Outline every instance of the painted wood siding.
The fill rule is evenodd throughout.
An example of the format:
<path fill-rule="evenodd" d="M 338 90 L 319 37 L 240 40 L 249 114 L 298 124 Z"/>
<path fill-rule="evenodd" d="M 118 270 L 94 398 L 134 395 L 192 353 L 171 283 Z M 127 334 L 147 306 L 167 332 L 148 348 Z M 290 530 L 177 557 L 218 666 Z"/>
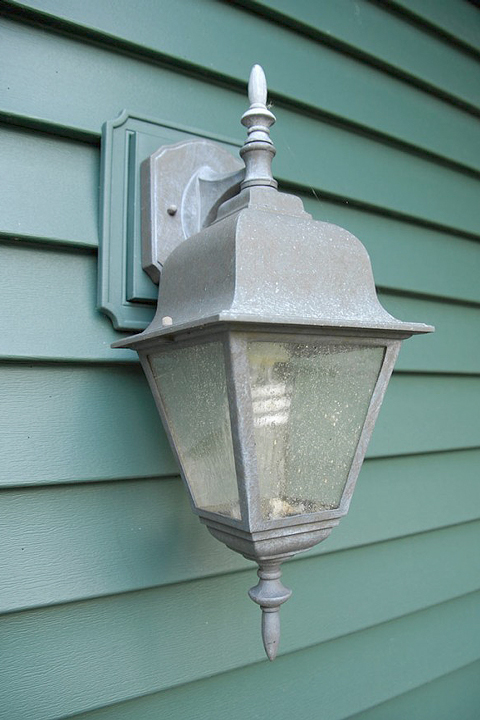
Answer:
<path fill-rule="evenodd" d="M 35 0 L 1 2 L 0 225 L 2 331 L 0 335 L 0 534 L 0 720 L 157 720 L 211 720 L 273 717 L 332 720 L 478 719 L 480 711 L 480 358 L 480 42 L 480 9 L 466 0 L 382 0 L 246 0 L 235 2 L 207 0 Z M 120 335 L 96 309 L 100 127 L 123 109 L 243 140 L 239 118 L 245 107 L 245 79 L 254 61 L 264 65 L 278 122 L 272 132 L 278 152 L 273 169 L 282 186 L 301 195 L 313 217 L 341 224 L 359 236 L 369 250 L 383 303 L 395 316 L 436 324 L 437 334 L 406 342 L 386 398 L 349 514 L 326 542 L 285 566 L 284 577 L 295 593 L 282 611 L 281 653 L 272 666 L 265 660 L 259 634 L 260 613 L 245 593 L 255 581 L 254 566 L 213 540 L 191 512 L 144 378 L 132 353 L 109 348 Z"/>

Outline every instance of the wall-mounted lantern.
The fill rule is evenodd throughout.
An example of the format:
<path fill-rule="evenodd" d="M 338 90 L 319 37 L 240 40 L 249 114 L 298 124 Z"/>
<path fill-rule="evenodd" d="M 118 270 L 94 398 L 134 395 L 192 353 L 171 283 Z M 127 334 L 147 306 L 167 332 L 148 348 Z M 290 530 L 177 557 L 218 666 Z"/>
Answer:
<path fill-rule="evenodd" d="M 144 268 L 160 282 L 157 316 L 146 330 L 114 345 L 137 350 L 191 497 L 193 508 L 212 534 L 233 550 L 258 563 L 259 582 L 248 594 L 262 608 L 262 636 L 268 658 L 275 659 L 280 634 L 279 609 L 292 593 L 280 582 L 280 563 L 324 540 L 347 511 L 371 434 L 402 341 L 410 335 L 434 330 L 429 325 L 400 322 L 385 311 L 377 299 L 369 258 L 363 244 L 344 229 L 311 219 L 298 197 L 278 192 L 270 169 L 275 150 L 268 132 L 276 117 L 266 108 L 266 81 L 261 67 L 254 66 L 249 81 L 250 107 L 241 119 L 249 135 L 240 153 L 245 169 L 217 144 L 200 140 L 162 147 L 143 166 Z"/>

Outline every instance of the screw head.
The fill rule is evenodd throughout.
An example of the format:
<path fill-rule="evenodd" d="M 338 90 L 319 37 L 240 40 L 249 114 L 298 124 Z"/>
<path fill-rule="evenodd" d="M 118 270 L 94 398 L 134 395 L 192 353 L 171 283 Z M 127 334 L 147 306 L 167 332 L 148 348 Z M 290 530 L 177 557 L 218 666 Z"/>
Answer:
<path fill-rule="evenodd" d="M 167 212 L 170 216 L 174 216 L 177 212 L 178 209 L 177 206 L 172 204 L 173 205 L 168 206 L 167 211 Z"/>

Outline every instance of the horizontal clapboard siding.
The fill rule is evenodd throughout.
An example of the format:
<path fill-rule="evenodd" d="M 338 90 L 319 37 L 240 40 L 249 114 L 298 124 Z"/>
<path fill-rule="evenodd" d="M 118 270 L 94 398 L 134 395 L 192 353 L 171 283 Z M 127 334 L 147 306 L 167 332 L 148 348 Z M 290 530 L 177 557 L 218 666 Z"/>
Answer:
<path fill-rule="evenodd" d="M 81 17 L 83 29 L 100 33 L 102 38 L 124 39 L 141 54 L 157 54 L 162 61 L 193 65 L 203 74 L 205 67 L 219 68 L 224 78 L 243 86 L 245 77 L 239 72 L 238 58 L 242 57 L 244 63 L 263 62 L 264 57 L 270 61 L 269 83 L 272 96 L 286 97 L 289 103 L 305 105 L 317 112 L 338 117 L 424 149 L 478 170 L 479 162 L 468 149 L 470 143 L 480 143 L 480 131 L 476 120 L 439 100 L 367 64 L 360 64 L 347 53 L 340 53 L 307 37 L 288 32 L 279 25 L 244 12 L 234 4 L 225 3 L 220 14 L 217 3 L 207 0 L 199 3 L 194 0 L 183 0 L 182 4 L 170 1 L 161 5 L 152 0 L 143 3 L 140 21 L 132 24 L 129 0 L 119 0 L 115 15 L 92 0 L 83 4 L 81 10 L 73 0 L 59 3 L 40 0 L 32 3 L 13 3 L 13 7 L 30 7 L 51 10 L 69 20 Z M 189 38 L 201 27 L 204 43 L 191 43 Z M 420 125 L 414 118 L 417 113 L 422 113 L 425 123 Z M 462 66 L 472 73 L 472 65 L 465 60 Z M 315 83 L 309 83 L 310 72 L 315 78 Z M 375 116 L 371 113 L 372 102 L 376 108 Z M 288 63 L 281 62 L 286 54 L 289 59 Z M 458 132 L 463 142 L 458 144 Z"/>
<path fill-rule="evenodd" d="M 10 670 L 3 679 L 2 690 L 8 681 L 13 696 L 12 713 L 42 720 L 73 712 L 81 704 L 85 709 L 98 707 L 99 695 L 110 704 L 139 695 L 153 694 L 165 688 L 166 692 L 139 702 L 129 718 L 180 717 L 193 720 L 229 717 L 240 720 L 248 709 L 249 717 L 259 720 L 265 716 L 265 704 L 271 713 L 286 719 L 299 702 L 306 717 L 317 714 L 319 706 L 327 718 L 340 719 L 478 660 L 480 627 L 477 621 L 480 593 L 473 593 L 346 636 L 327 638 L 344 629 L 332 604 L 326 605 L 328 588 L 313 599 L 308 608 L 315 630 L 309 625 L 303 636 L 308 648 L 277 658 L 274 668 L 262 661 L 262 648 L 253 626 L 258 610 L 245 599 L 233 624 L 228 599 L 244 589 L 244 584 L 228 580 L 228 588 L 216 586 L 216 595 L 225 598 L 223 607 L 211 597 L 195 596 L 196 584 L 191 584 L 188 606 L 176 588 L 170 588 L 170 615 L 163 599 L 169 591 L 132 594 L 95 603 L 85 603 L 4 618 L 4 646 L 12 660 Z M 285 632 L 284 644 L 290 643 L 290 633 L 301 632 L 299 616 L 288 603 L 282 610 Z M 81 671 L 81 699 L 78 679 L 69 671 L 72 660 Z M 192 665 L 199 680 L 183 686 Z M 102 717 L 121 718 L 121 706 L 108 711 Z M 362 608 L 368 616 L 373 596 L 363 597 Z M 31 640 L 27 654 L 20 640 L 27 631 Z M 148 629 L 141 620 L 132 623 L 132 618 L 151 618 Z M 173 633 L 165 642 L 165 628 L 175 626 Z M 178 602 L 186 613 L 178 624 Z M 216 667 L 223 673 L 211 677 Z M 53 692 L 53 687 L 62 687 L 62 693 Z M 68 638 L 62 628 L 69 627 Z M 204 647 L 216 649 L 206 653 Z M 321 634 L 326 640 L 319 644 Z"/>
<path fill-rule="evenodd" d="M 100 155 L 99 148 L 92 145 L 70 140 L 46 133 L 34 133 L 7 126 L 0 126 L 3 171 L 0 177 L 0 237 L 23 239 L 96 248 L 98 244 L 98 195 Z"/>
<path fill-rule="evenodd" d="M 140 368 L 71 366 L 7 364 L 2 367 L 3 420 L 1 431 L 2 453 L 8 458 L 3 465 L 0 484 L 42 484 L 152 476 L 160 474 L 174 475 L 177 470 L 154 406 L 154 402 Z M 8 451 L 14 445 L 18 450 L 14 453 Z"/>
<path fill-rule="evenodd" d="M 317 219 L 322 219 L 347 228 L 361 239 L 370 254 L 377 284 L 385 288 L 393 288 L 418 295 L 429 295 L 476 303 L 480 302 L 480 290 L 478 279 L 480 272 L 480 243 L 451 234 L 405 222 L 347 204 L 329 202 L 325 199 L 313 200 L 309 197 L 304 197 L 306 209 Z"/>
<path fill-rule="evenodd" d="M 37 117 L 83 132 L 98 133 L 105 119 L 117 116 L 122 107 L 135 108 L 138 113 L 174 122 L 183 117 L 183 123 L 224 136 L 226 127 L 241 137 L 238 120 L 245 104 L 243 93 L 233 92 L 140 60 L 54 34 L 39 33 L 34 29 L 5 21 L 4 38 L 7 72 L 22 79 L 22 91 L 6 96 L 7 112 L 23 116 L 33 101 L 37 109 Z M 478 206 L 478 178 L 439 164 L 415 154 L 406 155 L 404 150 L 327 122 L 278 107 L 279 128 L 275 138 L 279 150 L 285 145 L 276 162 L 276 173 L 280 179 L 330 192 L 337 196 L 448 227 L 477 236 L 480 214 Z M 431 122 L 424 121 L 427 128 L 436 128 L 440 116 L 438 109 L 433 112 Z M 94 86 L 98 102 L 86 103 L 82 100 Z M 345 151 L 348 142 L 348 168 L 339 160 Z M 465 135 L 457 129 L 451 142 L 455 144 Z M 295 153 L 289 148 L 295 137 Z M 476 155 L 469 144 L 469 157 Z M 448 127 L 458 127 L 453 118 Z M 355 86 L 355 97 L 363 95 Z M 311 157 L 319 158 L 318 163 L 312 164 Z M 218 112 L 212 113 L 211 106 L 218 107 Z M 383 105 L 377 96 L 376 105 Z M 69 103 L 61 101 L 68 95 Z"/>
<path fill-rule="evenodd" d="M 439 656 L 431 665 L 427 653 L 421 652 L 406 670 L 407 679 L 404 685 L 389 672 L 399 663 L 394 653 L 408 652 L 408 640 L 415 642 L 415 631 L 421 625 L 427 639 L 434 638 L 434 649 L 442 656 L 442 647 L 436 642 L 443 633 L 441 626 L 441 610 L 437 611 L 428 624 L 424 623 L 425 616 L 421 614 L 411 620 L 400 621 L 392 625 L 392 635 L 387 639 L 381 628 L 352 637 L 351 656 L 345 643 L 339 642 L 309 649 L 303 656 L 295 655 L 282 658 L 282 666 L 275 678 L 262 666 L 247 668 L 240 673 L 226 675 L 118 705 L 95 712 L 75 716 L 75 720 L 131 720 L 140 717 L 144 720 L 155 720 L 163 714 L 174 713 L 178 703 L 182 704 L 182 717 L 186 720 L 217 720 L 227 715 L 234 720 L 241 720 L 243 707 L 249 707 L 249 717 L 259 720 L 264 716 L 261 704 L 252 702 L 252 697 L 260 697 L 276 717 L 287 720 L 292 711 L 285 704 L 285 696 L 297 693 L 308 700 L 301 705 L 313 717 L 317 716 L 320 708 L 325 717 L 341 720 L 352 717 L 355 701 L 363 706 L 374 704 L 388 692 L 395 694 L 417 686 L 423 681 L 427 683 L 421 689 L 409 692 L 398 714 L 388 714 L 388 708 L 383 704 L 379 707 L 387 712 L 372 716 L 377 720 L 396 720 L 411 716 L 412 709 L 416 717 L 427 718 L 428 706 L 423 703 L 415 705 L 416 698 L 421 693 L 425 696 L 432 684 L 435 695 L 429 697 L 429 707 L 440 708 L 438 716 L 433 712 L 431 716 L 440 719 L 454 717 L 457 711 L 462 712 L 461 718 L 476 720 L 478 716 L 478 705 L 472 705 L 471 698 L 478 699 L 478 679 L 479 662 L 474 662 L 440 679 L 441 683 L 430 680 L 432 671 L 443 664 Z M 443 714 L 449 707 L 453 709 L 453 715 Z M 446 698 L 446 705 L 441 709 L 442 696 Z M 294 684 L 292 678 L 298 674 L 299 681 Z M 451 636 L 447 630 L 445 641 L 449 641 Z M 447 694 L 459 692 L 458 698 Z M 367 656 L 370 661 L 369 666 L 364 662 Z M 368 673 L 368 667 L 372 668 L 372 677 Z M 455 640 L 452 649 L 458 648 Z"/>
<path fill-rule="evenodd" d="M 329 43 L 385 69 L 446 98 L 476 110 L 480 108 L 480 90 L 478 82 L 478 69 L 471 63 L 470 58 L 432 34 L 427 33 L 413 23 L 405 23 L 404 18 L 387 11 L 386 3 L 378 4 L 360 0 L 354 6 L 350 0 L 339 0 L 335 2 L 320 4 L 302 0 L 294 5 L 288 0 L 241 0 L 240 4 L 325 43 Z M 459 3 L 452 3 L 455 7 L 447 23 L 451 26 L 453 14 L 459 15 Z M 421 12 L 427 3 L 416 3 L 414 7 Z M 471 17 L 476 14 L 470 10 Z M 410 51 L 415 46 L 415 53 Z"/>
<path fill-rule="evenodd" d="M 106 480 L 176 474 L 177 470 L 145 379 L 139 367 L 108 366 L 91 368 L 79 365 L 35 365 L 8 363 L 0 366 L 0 389 L 3 399 L 0 433 L 0 446 L 6 458 L 0 476 L 0 486 L 8 486 Z M 478 408 L 480 397 L 480 377 L 397 375 L 391 380 L 378 423 L 366 457 L 383 457 L 479 447 Z M 10 452 L 14 444 L 18 452 Z"/>
<path fill-rule="evenodd" d="M 320 5 L 305 0 L 296 3 L 294 8 L 289 0 L 239 0 L 236 4 L 303 33 L 350 54 L 365 58 L 370 64 L 377 65 L 423 85 L 428 85 L 428 89 L 476 108 L 480 107 L 480 92 L 476 81 L 475 68 L 468 58 L 438 38 L 388 12 L 385 7 L 361 0 L 353 8 L 350 0 L 338 0 Z M 205 65 L 205 52 L 216 52 L 219 58 L 218 36 L 210 47 L 201 48 L 187 41 L 180 29 L 200 22 L 205 31 L 213 33 L 218 32 L 219 23 L 242 18 L 245 28 L 259 34 L 259 25 L 249 21 L 234 8 L 228 8 L 221 18 L 216 15 L 214 3 L 204 3 L 201 11 L 194 2 L 185 2 L 181 19 L 171 11 L 176 8 L 173 2 L 165 3 L 162 10 L 153 2 L 144 2 L 142 10 L 151 22 L 132 22 L 125 10 L 127 3 L 117 3 L 118 13 L 114 14 L 104 11 L 102 7 L 92 1 L 84 3 L 81 11 L 75 2 L 33 1 L 29 2 L 17 2 L 12 6 L 21 9 L 23 15 L 30 8 L 33 17 L 40 12 L 44 22 L 68 28 L 74 26 L 76 32 L 97 33 L 107 42 L 110 38 L 118 44 L 120 39 L 133 45 L 140 51 L 162 54 L 167 60 L 193 64 L 200 67 Z M 222 57 L 222 63 L 218 68 L 219 72 L 235 67 L 229 58 Z M 308 94 L 304 100 L 311 105 L 312 95 Z M 259 51 L 262 51 L 264 39 L 260 38 Z M 407 52 L 415 44 L 416 53 Z M 455 8 L 455 16 L 459 15 L 458 2 Z M 329 97 L 324 97 L 321 102 L 329 102 Z M 289 97 L 295 97 L 296 87 Z M 232 38 L 238 44 L 242 39 Z"/>
<path fill-rule="evenodd" d="M 385 0 L 392 8 L 397 10 L 421 25 L 423 23 L 425 27 L 474 51 L 476 55 L 480 54 L 478 39 L 478 13 L 475 7 L 475 2 L 456 2 L 456 0 L 445 0 L 439 3 L 434 0 L 426 0 L 420 4 L 412 0 Z"/>
<path fill-rule="evenodd" d="M 4 359 L 27 359 L 64 360 L 90 362 L 137 362 L 137 356 L 132 351 L 111 349 L 110 344 L 124 337 L 119 333 L 115 332 L 110 321 L 96 310 L 97 282 L 97 255 L 73 248 L 67 252 L 50 246 L 37 247 L 22 242 L 0 244 L 1 261 L 0 282 L 11 284 L 11 289 L 4 301 L 6 313 L 4 328 L 5 332 L 0 340 L 0 357 Z"/>
<path fill-rule="evenodd" d="M 457 716 L 465 720 L 477 720 L 480 703 L 480 689 L 478 685 L 478 678 L 480 670 L 479 660 L 413 690 L 407 692 L 360 714 L 348 715 L 351 720 L 400 720 L 406 717 L 436 718 L 434 720 L 449 720 Z M 145 697 L 138 701 L 128 702 L 95 712 L 75 716 L 75 720 L 132 720 L 140 716 L 143 720 L 157 720 L 159 712 L 175 702 L 175 691 L 172 691 L 171 696 L 166 698 L 164 694 Z M 223 717 L 221 707 L 222 697 L 218 706 L 215 700 L 215 689 L 211 694 L 213 700 L 210 704 L 208 718 L 216 719 Z M 190 690 L 190 697 L 204 698 L 209 691 L 208 685 L 199 684 Z M 183 717 L 187 720 L 201 717 L 190 704 Z M 289 720 L 285 708 L 277 707 L 275 716 Z M 321 696 L 314 695 L 319 707 L 323 707 L 323 686 Z M 337 717 L 347 718 L 347 715 L 341 714 Z"/>
<path fill-rule="evenodd" d="M 0 648 L 0 719 L 147 720 L 160 717 L 206 720 L 264 717 L 266 706 L 277 718 L 304 717 L 376 719 L 477 718 L 478 704 L 480 574 L 478 569 L 480 432 L 479 419 L 480 219 L 479 215 L 480 161 L 478 9 L 463 0 L 413 2 L 242 0 L 236 2 L 145 0 L 140 13 L 128 0 L 118 0 L 114 10 L 98 0 L 5 0 L 1 7 L 2 69 L 8 80 L 0 97 L 0 230 L 2 329 L 0 344 L 0 534 Z M 409 340 L 402 349 L 349 513 L 327 541 L 285 566 L 285 580 L 295 593 L 282 610 L 282 647 L 274 667 L 265 662 L 258 631 L 259 611 L 245 596 L 256 577 L 252 564 L 215 541 L 193 515 L 145 381 L 133 353 L 109 348 L 121 336 L 96 309 L 100 135 L 102 124 L 125 108 L 137 114 L 242 141 L 246 74 L 253 61 L 264 64 L 278 121 L 272 132 L 278 152 L 273 168 L 283 188 L 300 196 L 314 218 L 343 225 L 361 238 L 370 253 L 382 303 L 396 317 L 436 324 L 436 335 Z"/>
<path fill-rule="evenodd" d="M 438 720 L 449 720 L 453 717 L 460 717 L 464 720 L 477 720 L 480 703 L 480 687 L 478 683 L 478 678 L 480 674 L 480 660 L 449 674 L 373 708 L 362 713 L 350 716 L 350 720 L 395 720 L 413 715 Z"/>
<path fill-rule="evenodd" d="M 226 573 L 251 567 L 250 563 L 215 541 L 192 515 L 185 491 L 179 478 L 88 484 L 58 487 L 4 490 L 1 496 L 0 524 L 9 540 L 0 546 L 0 574 L 3 579 L 0 613 L 20 609 L 142 589 Z M 466 523 L 458 532 L 456 551 L 471 540 L 474 548 L 480 514 L 480 486 L 477 480 L 480 450 L 366 461 L 356 490 L 352 512 L 326 542 L 313 549 L 309 556 L 380 543 L 396 538 Z M 391 513 L 394 507 L 406 509 L 397 515 Z M 434 549 L 437 536 L 433 533 L 431 542 Z M 446 556 L 442 553 L 442 561 L 448 567 Z"/>
<path fill-rule="evenodd" d="M 111 349 L 110 344 L 123 336 L 114 331 L 109 320 L 96 311 L 97 260 L 94 255 L 10 242 L 0 248 L 2 263 L 0 270 L 0 282 L 12 286 L 3 303 L 6 318 L 0 344 L 0 358 L 7 359 L 65 360 L 91 362 L 137 362 L 137 355 L 128 350 Z M 390 289 L 388 293 L 380 293 L 381 303 L 396 317 L 430 322 L 436 326 L 436 333 L 425 344 L 424 337 L 414 338 L 403 346 L 397 367 L 398 371 L 436 373 L 458 373 L 471 374 L 480 372 L 480 306 L 466 306 L 458 303 L 406 296 Z M 480 259 L 480 243 L 477 253 Z"/>
<path fill-rule="evenodd" d="M 68 141 L 52 134 L 25 132 L 4 125 L 0 127 L 4 173 L 0 177 L 0 237 L 95 248 L 98 244 L 98 182 L 99 148 L 82 142 Z M 328 221 L 348 228 L 364 242 L 371 256 L 378 285 L 385 288 L 480 303 L 480 287 L 477 281 L 480 273 L 480 243 L 462 238 L 455 233 L 449 234 L 413 223 L 405 223 L 379 212 L 374 213 L 340 202 L 334 203 L 321 196 L 315 199 L 311 190 L 300 193 L 306 209 L 315 219 Z"/>

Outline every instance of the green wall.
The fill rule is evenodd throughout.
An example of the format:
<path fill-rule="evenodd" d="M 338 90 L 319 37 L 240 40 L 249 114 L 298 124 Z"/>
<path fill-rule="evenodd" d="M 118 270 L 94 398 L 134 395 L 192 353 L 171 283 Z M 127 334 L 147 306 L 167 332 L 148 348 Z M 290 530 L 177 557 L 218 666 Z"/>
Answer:
<path fill-rule="evenodd" d="M 34 0 L 0 3 L 2 83 L 0 106 L 0 226 L 2 331 L 0 335 L 0 720 L 52 720 L 69 716 L 81 720 L 206 720 L 274 717 L 331 720 L 478 719 L 480 711 L 480 437 L 479 406 L 480 394 L 480 122 L 480 9 L 466 0 L 383 0 L 241 0 L 234 2 L 207 0 Z M 265 66 L 277 121 L 272 133 L 278 152 L 273 169 L 282 186 L 299 194 L 314 217 L 342 224 L 361 238 L 370 253 L 383 304 L 399 318 L 436 324 L 437 333 L 406 342 L 385 401 L 348 517 L 324 544 L 286 565 L 283 575 L 295 594 L 282 610 L 282 643 L 274 665 L 265 660 L 259 632 L 260 614 L 245 592 L 256 581 L 253 566 L 212 539 L 191 512 L 146 383 L 132 353 L 109 349 L 120 336 L 96 307 L 101 125 L 122 110 L 244 140 L 239 118 L 245 107 L 245 80 L 254 61 Z"/>

